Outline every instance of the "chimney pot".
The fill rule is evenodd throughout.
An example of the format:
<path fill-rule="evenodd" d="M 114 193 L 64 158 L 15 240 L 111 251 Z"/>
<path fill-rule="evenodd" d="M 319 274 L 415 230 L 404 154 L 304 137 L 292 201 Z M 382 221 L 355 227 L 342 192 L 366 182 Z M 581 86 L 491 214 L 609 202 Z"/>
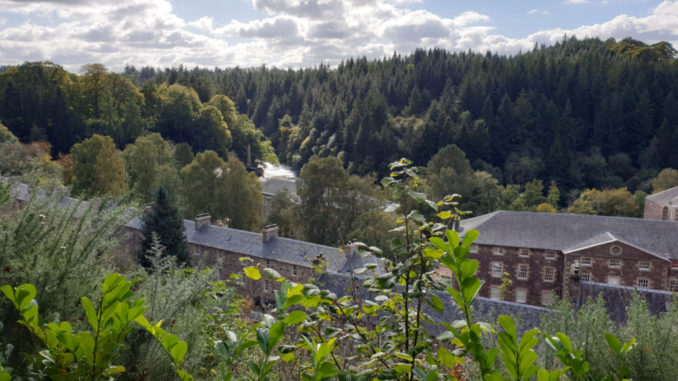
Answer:
<path fill-rule="evenodd" d="M 195 230 L 197 231 L 201 230 L 203 226 L 208 225 L 211 223 L 211 215 L 207 213 L 202 213 L 204 214 L 198 214 L 194 219 L 195 226 Z"/>
<path fill-rule="evenodd" d="M 265 227 L 262 231 L 262 240 L 264 243 L 268 242 L 273 238 L 278 236 L 279 229 L 278 225 L 274 224 Z"/>

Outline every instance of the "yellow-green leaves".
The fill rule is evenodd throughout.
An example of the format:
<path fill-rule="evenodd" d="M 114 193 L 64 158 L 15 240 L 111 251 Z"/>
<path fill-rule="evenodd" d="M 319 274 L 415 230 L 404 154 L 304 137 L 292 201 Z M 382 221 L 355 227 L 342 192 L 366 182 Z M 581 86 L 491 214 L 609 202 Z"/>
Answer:
<path fill-rule="evenodd" d="M 262 278 L 260 271 L 257 268 L 250 266 L 243 269 L 247 277 L 256 281 Z"/>

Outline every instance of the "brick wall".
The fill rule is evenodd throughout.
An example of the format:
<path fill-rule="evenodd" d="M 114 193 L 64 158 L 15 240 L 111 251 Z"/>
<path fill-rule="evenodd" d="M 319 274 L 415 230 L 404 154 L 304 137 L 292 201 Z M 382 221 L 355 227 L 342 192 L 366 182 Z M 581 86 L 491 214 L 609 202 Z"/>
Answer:
<path fill-rule="evenodd" d="M 670 273 L 677 271 L 671 269 L 671 263 L 631 246 L 618 242 L 614 242 L 566 254 L 565 266 L 568 270 L 576 260 L 580 265 L 580 273 L 583 281 L 604 283 L 659 290 L 668 290 Z M 568 288 L 569 277 L 564 277 L 564 287 Z M 647 285 L 638 282 L 646 281 Z"/>
<path fill-rule="evenodd" d="M 541 305 L 545 294 L 550 296 L 552 292 L 561 295 L 563 257 L 562 253 L 553 251 L 552 258 L 547 258 L 547 250 L 510 247 L 504 246 L 476 245 L 477 249 L 472 251 L 469 257 L 479 260 L 478 277 L 486 283 L 481 290 L 481 296 L 497 299 L 497 288 L 501 286 L 503 275 L 499 275 L 497 269 L 501 266 L 501 273 L 507 272 L 512 283 L 500 296 L 503 300 L 520 302 L 535 305 Z M 551 271 L 547 276 L 547 268 Z"/>

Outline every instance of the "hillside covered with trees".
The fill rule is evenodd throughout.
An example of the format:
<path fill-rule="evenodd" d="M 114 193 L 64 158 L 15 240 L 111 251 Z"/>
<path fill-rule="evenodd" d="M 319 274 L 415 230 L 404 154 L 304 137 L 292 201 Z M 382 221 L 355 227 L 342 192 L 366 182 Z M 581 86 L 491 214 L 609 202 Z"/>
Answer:
<path fill-rule="evenodd" d="M 0 122 L 6 126 L 5 133 L 24 143 L 39 142 L 30 147 L 5 148 L 4 173 L 16 171 L 22 156 L 38 157 L 46 148 L 57 161 L 40 169 L 59 173 L 77 194 L 89 197 L 99 194 L 130 195 L 141 202 L 151 202 L 159 185 L 175 196 L 184 216 L 209 211 L 217 218 L 234 219 L 235 226 L 257 229 L 261 221 L 243 217 L 242 204 L 253 212 L 261 203 L 253 177 L 245 181 L 245 168 L 230 156 L 288 163 L 299 170 L 315 157 L 335 156 L 344 176 L 384 175 L 385 164 L 404 156 L 425 167 L 425 188 L 438 198 L 452 192 L 463 194 L 462 207 L 478 214 L 503 209 L 554 212 L 569 207 L 569 212 L 641 216 L 644 195 L 678 183 L 676 172 L 664 168 L 678 168 L 678 94 L 678 68 L 673 47 L 665 42 L 651 45 L 630 39 L 605 41 L 567 39 L 551 47 L 540 47 L 516 56 L 419 50 L 405 57 L 396 55 L 381 60 L 351 59 L 334 68 L 324 66 L 295 70 L 270 68 L 188 69 L 183 67 L 163 69 L 127 67 L 123 73 L 112 73 L 100 64 L 85 65 L 77 75 L 51 63 L 29 63 L 0 69 Z M 290 223 L 300 213 L 284 214 L 291 204 L 281 201 L 273 221 L 299 232 L 302 222 Z M 373 199 L 380 196 L 354 179 L 347 192 L 359 192 Z M 241 195 L 236 198 L 222 194 L 227 184 Z M 344 238 L 356 226 L 343 226 Z M 362 222 L 365 227 L 381 219 L 377 217 Z M 315 239 L 329 244 L 335 240 Z"/>

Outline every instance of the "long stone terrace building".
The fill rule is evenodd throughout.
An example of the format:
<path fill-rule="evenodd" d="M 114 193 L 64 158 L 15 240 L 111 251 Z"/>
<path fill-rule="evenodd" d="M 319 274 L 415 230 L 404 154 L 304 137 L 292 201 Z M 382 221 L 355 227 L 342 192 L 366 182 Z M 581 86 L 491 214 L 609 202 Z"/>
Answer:
<path fill-rule="evenodd" d="M 243 274 L 243 268 L 247 266 L 256 266 L 274 269 L 287 279 L 297 282 L 306 282 L 311 278 L 318 278 L 321 272 L 333 274 L 347 274 L 370 263 L 378 264 L 377 258 L 370 256 L 364 258 L 358 255 L 356 245 L 350 245 L 344 250 L 334 247 L 280 237 L 277 226 L 266 227 L 259 233 L 212 225 L 209 215 L 201 215 L 192 220 L 184 220 L 184 233 L 193 264 L 213 267 L 218 266 L 220 279 L 229 279 L 231 274 Z M 255 301 L 262 302 L 273 299 L 273 290 L 279 288 L 278 283 L 268 279 L 255 282 L 245 278 L 242 291 L 253 297 Z M 134 218 L 126 226 L 127 234 L 123 241 L 124 248 L 132 253 L 138 253 L 141 245 L 143 223 L 140 218 Z"/>
<path fill-rule="evenodd" d="M 595 282 L 615 285 L 667 291 L 678 291 L 678 222 L 631 218 L 582 215 L 500 211 L 460 221 L 460 231 L 461 235 L 474 228 L 481 233 L 472 247 L 470 257 L 479 260 L 479 277 L 486 282 L 480 293 L 486 297 L 536 305 L 546 305 L 551 302 L 553 294 L 576 300 L 580 294 L 580 282 Z"/>

